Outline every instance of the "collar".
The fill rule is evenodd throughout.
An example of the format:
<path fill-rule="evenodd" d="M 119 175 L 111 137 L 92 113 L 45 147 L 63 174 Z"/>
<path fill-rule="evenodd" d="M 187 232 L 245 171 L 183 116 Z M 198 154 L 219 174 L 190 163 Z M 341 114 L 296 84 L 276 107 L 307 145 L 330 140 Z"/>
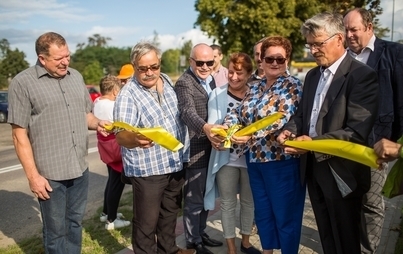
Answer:
<path fill-rule="evenodd" d="M 375 48 L 375 47 L 374 43 L 375 45 L 376 36 L 373 34 L 369 41 L 368 42 L 368 43 L 358 54 L 352 51 L 348 48 L 347 49 L 351 55 L 355 57 L 363 52 L 364 52 L 364 50 L 368 49 L 372 51 L 373 52 Z"/>
<path fill-rule="evenodd" d="M 322 65 L 320 68 L 321 73 L 327 69 L 333 74 L 331 75 L 335 75 L 336 72 L 341 62 L 343 61 L 347 54 L 347 51 L 345 51 L 343 55 L 336 61 L 330 66 L 326 68 L 325 69 Z"/>
<path fill-rule="evenodd" d="M 35 65 L 35 68 L 37 76 L 38 79 L 42 77 L 43 76 L 48 75 L 48 76 L 56 79 L 60 79 L 61 78 L 57 78 L 50 75 L 49 73 L 40 62 L 38 59 Z M 68 66 L 67 74 L 65 75 L 70 75 L 70 71 Z"/>
<path fill-rule="evenodd" d="M 210 84 L 211 80 L 212 82 L 213 76 L 212 78 L 211 74 L 205 79 L 198 78 L 200 77 L 197 75 L 196 74 L 193 70 L 192 67 L 189 67 L 191 71 L 194 75 L 199 81 L 202 84 Z"/>

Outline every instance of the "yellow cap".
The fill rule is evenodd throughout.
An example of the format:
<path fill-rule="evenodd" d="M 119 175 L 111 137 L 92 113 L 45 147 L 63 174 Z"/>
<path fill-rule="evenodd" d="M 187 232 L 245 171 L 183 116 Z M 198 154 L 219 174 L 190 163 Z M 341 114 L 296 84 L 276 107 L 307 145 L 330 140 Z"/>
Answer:
<path fill-rule="evenodd" d="M 120 70 L 119 75 L 118 74 L 117 78 L 122 79 L 127 79 L 131 77 L 134 73 L 134 69 L 132 65 L 133 64 L 126 64 L 122 66 Z"/>

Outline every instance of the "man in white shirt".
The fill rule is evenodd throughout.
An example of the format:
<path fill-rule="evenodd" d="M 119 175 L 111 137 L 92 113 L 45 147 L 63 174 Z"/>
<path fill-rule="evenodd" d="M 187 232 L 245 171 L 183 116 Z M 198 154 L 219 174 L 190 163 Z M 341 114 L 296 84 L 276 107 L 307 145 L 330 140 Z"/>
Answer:
<path fill-rule="evenodd" d="M 374 33 L 371 12 L 362 8 L 356 8 L 349 11 L 345 16 L 343 21 L 346 29 L 346 40 L 348 47 L 348 52 L 357 60 L 370 66 L 377 72 L 379 84 L 379 94 L 380 100 L 377 117 L 373 128 L 368 140 L 369 145 L 373 147 L 375 143 L 383 138 L 395 141 L 402 135 L 403 129 L 403 118 L 402 105 L 403 91 L 400 87 L 403 81 L 403 45 L 397 43 L 385 41 L 375 37 Z M 374 170 L 371 170 L 371 188 L 366 194 L 363 199 L 362 216 L 361 249 L 362 253 L 375 253 L 380 242 L 382 227 L 384 221 L 385 211 L 384 201 L 381 192 L 383 186 L 386 178 L 386 170 Z"/>

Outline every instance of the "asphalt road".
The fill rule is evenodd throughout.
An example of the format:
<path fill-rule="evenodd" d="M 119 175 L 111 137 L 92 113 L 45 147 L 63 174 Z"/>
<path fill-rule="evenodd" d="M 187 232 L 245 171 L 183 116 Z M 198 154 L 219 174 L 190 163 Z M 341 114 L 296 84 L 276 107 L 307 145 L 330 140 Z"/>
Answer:
<path fill-rule="evenodd" d="M 11 135 L 11 128 L 9 124 L 0 124 L 0 247 L 4 247 L 27 237 L 35 235 L 40 235 L 42 227 L 38 202 L 30 190 L 25 175 L 16 155 L 13 147 Z M 86 218 L 91 217 L 95 214 L 97 209 L 103 205 L 103 193 L 107 178 L 106 166 L 100 161 L 96 146 L 96 139 L 95 132 L 90 132 L 90 139 L 89 153 L 88 157 L 90 173 L 88 202 L 86 214 Z M 130 187 L 127 185 L 125 191 L 129 191 Z"/>

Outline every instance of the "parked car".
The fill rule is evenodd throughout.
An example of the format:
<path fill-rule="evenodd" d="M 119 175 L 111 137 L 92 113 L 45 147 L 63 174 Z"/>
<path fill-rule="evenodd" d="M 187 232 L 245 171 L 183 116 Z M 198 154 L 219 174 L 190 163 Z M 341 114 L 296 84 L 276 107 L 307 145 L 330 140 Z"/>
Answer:
<path fill-rule="evenodd" d="M 91 85 L 87 85 L 87 88 L 89 93 L 92 100 L 93 101 L 97 98 L 101 96 L 101 94 L 95 86 Z"/>
<path fill-rule="evenodd" d="M 0 123 L 5 123 L 7 122 L 8 114 L 8 92 L 6 91 L 0 91 Z"/>

